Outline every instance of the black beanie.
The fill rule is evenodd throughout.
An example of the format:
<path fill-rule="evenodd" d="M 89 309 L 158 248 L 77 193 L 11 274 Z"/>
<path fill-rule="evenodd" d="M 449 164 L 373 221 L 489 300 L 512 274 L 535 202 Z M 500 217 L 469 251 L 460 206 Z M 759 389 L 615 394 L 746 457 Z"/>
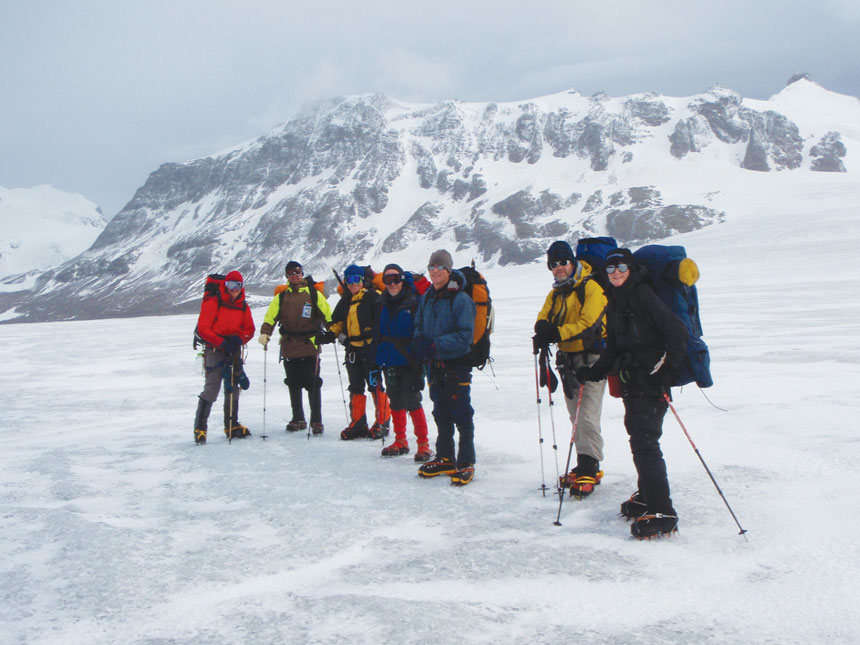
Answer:
<path fill-rule="evenodd" d="M 566 242 L 562 240 L 559 240 L 552 243 L 546 253 L 549 261 L 560 260 L 564 259 L 573 260 L 575 259 L 574 253 L 570 245 Z"/>
<path fill-rule="evenodd" d="M 615 265 L 623 263 L 627 264 L 629 266 L 633 266 L 635 263 L 635 258 L 629 249 L 625 248 L 619 248 L 613 250 L 605 257 L 605 265 Z"/>
<path fill-rule="evenodd" d="M 399 274 L 403 275 L 404 273 L 403 269 L 398 264 L 394 263 L 390 263 L 385 266 L 382 273 L 384 274 L 390 270 L 396 270 Z"/>

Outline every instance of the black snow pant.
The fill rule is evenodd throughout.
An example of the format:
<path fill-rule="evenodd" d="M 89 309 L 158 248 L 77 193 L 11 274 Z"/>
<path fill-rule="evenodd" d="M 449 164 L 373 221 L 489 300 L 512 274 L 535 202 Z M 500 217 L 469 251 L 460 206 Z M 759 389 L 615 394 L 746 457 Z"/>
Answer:
<path fill-rule="evenodd" d="M 319 375 L 319 355 L 288 359 L 284 359 L 284 366 L 286 377 L 285 381 L 289 390 L 293 421 L 304 421 L 305 417 L 303 407 L 302 390 L 307 390 L 310 410 L 310 423 L 321 423 L 321 390 L 322 380 Z"/>
<path fill-rule="evenodd" d="M 654 395 L 635 395 L 625 394 L 623 401 L 625 409 L 624 423 L 627 431 L 634 463 L 638 476 L 638 489 L 649 514 L 658 513 L 676 515 L 671 500 L 665 462 L 659 443 L 662 432 L 662 422 L 668 406 L 665 400 Z"/>

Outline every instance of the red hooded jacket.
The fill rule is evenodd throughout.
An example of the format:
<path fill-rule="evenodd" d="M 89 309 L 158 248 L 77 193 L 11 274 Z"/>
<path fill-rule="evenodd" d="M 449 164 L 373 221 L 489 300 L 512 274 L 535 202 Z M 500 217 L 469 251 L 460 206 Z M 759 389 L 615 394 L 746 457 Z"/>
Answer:
<path fill-rule="evenodd" d="M 203 299 L 198 320 L 198 333 L 207 344 L 218 347 L 226 336 L 239 336 L 244 344 L 253 338 L 255 331 L 255 326 L 250 309 L 245 300 L 244 287 L 235 301 L 232 301 L 223 283 L 219 287 L 218 297 L 212 296 Z"/>

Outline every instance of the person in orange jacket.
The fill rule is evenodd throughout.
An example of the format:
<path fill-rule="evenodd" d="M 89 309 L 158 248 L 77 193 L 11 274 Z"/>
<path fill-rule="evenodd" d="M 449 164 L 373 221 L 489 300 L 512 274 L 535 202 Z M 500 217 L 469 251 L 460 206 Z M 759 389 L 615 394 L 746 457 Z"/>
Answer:
<path fill-rule="evenodd" d="M 227 274 L 215 293 L 204 297 L 198 319 L 197 333 L 205 343 L 204 356 L 205 382 L 199 397 L 194 427 L 194 439 L 197 444 L 206 444 L 208 419 L 213 404 L 217 399 L 223 379 L 225 383 L 224 418 L 224 433 L 231 438 L 243 438 L 251 434 L 248 428 L 238 422 L 238 401 L 241 389 L 247 389 L 248 382 L 243 370 L 241 355 L 243 346 L 254 337 L 255 327 L 250 308 L 246 302 L 242 274 L 235 270 Z"/>

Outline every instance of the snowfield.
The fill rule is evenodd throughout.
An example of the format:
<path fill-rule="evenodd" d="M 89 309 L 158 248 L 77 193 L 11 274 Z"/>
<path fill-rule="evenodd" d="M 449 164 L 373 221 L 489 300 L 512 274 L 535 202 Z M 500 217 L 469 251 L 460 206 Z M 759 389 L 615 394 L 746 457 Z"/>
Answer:
<path fill-rule="evenodd" d="M 634 541 L 617 508 L 637 486 L 618 401 L 607 398 L 604 408 L 605 478 L 589 500 L 565 500 L 557 528 L 558 497 L 542 494 L 530 328 L 552 280 L 544 265 L 496 269 L 488 274 L 496 308 L 495 375 L 476 371 L 473 386 L 478 457 L 476 481 L 463 489 L 449 486 L 446 478 L 420 480 L 411 456 L 382 460 L 380 442 L 338 440 L 345 418 L 333 347 L 324 348 L 323 437 L 284 433 L 289 407 L 282 368 L 253 341 L 246 366 L 253 387 L 243 395 L 240 417 L 255 436 L 229 444 L 218 429 L 203 448 L 192 444 L 192 422 L 201 380 L 190 343 L 196 317 L 184 316 L 0 326 L 0 343 L 4 348 L 4 458 L 0 477 L 3 557 L 0 563 L 0 641 L 8 643 L 523 643 L 856 642 L 860 640 L 858 518 L 860 340 L 860 186 L 816 195 L 784 192 L 781 209 L 756 203 L 742 217 L 677 238 L 701 266 L 700 301 L 716 386 L 706 391 L 716 408 L 694 387 L 675 392 L 675 406 L 744 528 L 743 538 L 671 413 L 666 416 L 663 441 L 680 531 L 673 539 Z M 560 400 L 553 413 L 560 468 L 564 468 L 571 426 Z M 550 416 L 543 403 L 545 479 L 551 485 L 556 476 Z M 267 383 L 266 441 L 261 440 L 264 365 Z M 402 263 L 417 270 L 427 259 L 418 256 Z M 220 399 L 210 419 L 216 431 L 220 421 Z"/>

